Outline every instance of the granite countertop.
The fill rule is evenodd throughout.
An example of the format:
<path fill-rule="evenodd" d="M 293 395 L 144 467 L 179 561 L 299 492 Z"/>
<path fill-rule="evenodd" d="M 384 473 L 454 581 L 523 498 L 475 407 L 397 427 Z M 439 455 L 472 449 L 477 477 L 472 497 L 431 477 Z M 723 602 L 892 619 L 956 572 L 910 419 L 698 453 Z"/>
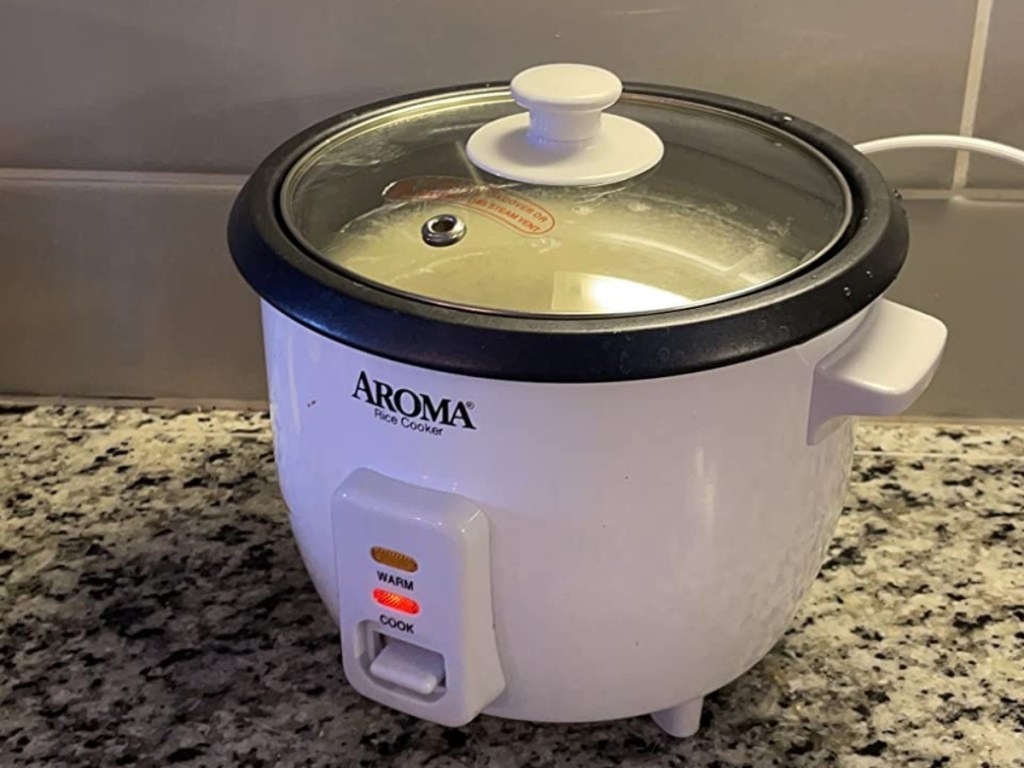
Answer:
<path fill-rule="evenodd" d="M 531 724 L 481 717 L 461 730 L 426 724 L 364 700 L 343 679 L 335 630 L 302 568 L 275 483 L 269 423 L 264 413 L 0 405 L 0 765 L 105 766 L 571 766 L 643 765 L 713 767 L 1024 766 L 1024 426 L 861 425 L 851 492 L 826 564 L 787 635 L 757 667 L 707 699 L 703 729 L 689 741 L 669 738 L 647 718 L 581 725 Z"/>

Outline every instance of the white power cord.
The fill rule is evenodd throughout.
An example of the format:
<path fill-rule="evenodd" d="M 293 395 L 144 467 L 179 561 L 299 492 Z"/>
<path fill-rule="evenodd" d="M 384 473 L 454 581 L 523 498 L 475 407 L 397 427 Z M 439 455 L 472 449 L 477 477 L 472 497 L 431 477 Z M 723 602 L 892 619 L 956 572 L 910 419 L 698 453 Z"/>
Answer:
<path fill-rule="evenodd" d="M 1024 165 L 1024 150 L 994 141 L 959 135 L 921 134 L 898 136 L 873 140 L 854 145 L 864 155 L 900 149 L 935 148 L 971 151 L 996 157 Z"/>

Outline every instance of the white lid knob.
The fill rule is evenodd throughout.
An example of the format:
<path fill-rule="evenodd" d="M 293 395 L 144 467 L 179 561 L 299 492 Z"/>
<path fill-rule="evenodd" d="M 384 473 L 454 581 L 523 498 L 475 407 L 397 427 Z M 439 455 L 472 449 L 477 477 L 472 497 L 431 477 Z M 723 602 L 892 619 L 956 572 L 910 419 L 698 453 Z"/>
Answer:
<path fill-rule="evenodd" d="M 519 73 L 511 82 L 511 91 L 516 102 L 530 111 L 530 134 L 536 140 L 561 141 L 580 141 L 592 139 L 600 129 L 602 111 L 615 103 L 621 95 L 622 85 L 618 77 L 606 70 L 588 65 L 574 64 L 555 64 L 535 67 Z"/>
<path fill-rule="evenodd" d="M 530 183 L 550 185 L 595 185 L 611 183 L 632 177 L 654 166 L 662 157 L 664 148 L 660 138 L 643 124 L 615 115 L 603 115 L 601 111 L 615 104 L 622 92 L 622 82 L 612 73 L 597 67 L 578 64 L 549 64 L 528 69 L 518 74 L 510 83 L 514 100 L 530 112 L 496 120 L 481 127 L 471 136 L 467 144 L 467 154 L 478 167 L 502 177 Z"/>

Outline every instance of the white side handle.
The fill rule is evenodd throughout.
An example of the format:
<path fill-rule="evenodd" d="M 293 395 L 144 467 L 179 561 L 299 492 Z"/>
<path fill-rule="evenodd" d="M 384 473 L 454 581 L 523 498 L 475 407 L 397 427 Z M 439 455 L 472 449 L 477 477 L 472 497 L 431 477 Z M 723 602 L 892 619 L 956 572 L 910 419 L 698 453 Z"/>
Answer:
<path fill-rule="evenodd" d="M 868 311 L 868 315 L 852 336 L 817 364 L 814 375 L 807 443 L 815 444 L 829 433 L 830 422 L 836 417 L 857 415 L 886 416 L 899 414 L 911 405 L 928 386 L 939 364 L 947 336 L 946 325 L 931 316 L 886 300 L 880 300 Z"/>

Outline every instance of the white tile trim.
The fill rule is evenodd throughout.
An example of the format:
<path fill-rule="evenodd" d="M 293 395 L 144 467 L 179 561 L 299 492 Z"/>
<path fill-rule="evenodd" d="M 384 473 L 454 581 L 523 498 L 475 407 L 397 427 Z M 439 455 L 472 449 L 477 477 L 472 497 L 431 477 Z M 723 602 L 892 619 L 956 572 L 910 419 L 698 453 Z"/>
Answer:
<path fill-rule="evenodd" d="M 225 189 L 237 189 L 246 181 L 247 175 L 133 171 L 87 170 L 26 168 L 0 168 L 0 182 L 63 184 L 111 184 L 121 186 L 135 184 L 165 186 L 183 186 Z"/>
<path fill-rule="evenodd" d="M 969 188 L 958 189 L 900 189 L 901 195 L 905 200 L 945 200 L 958 199 L 979 202 L 1024 202 L 1024 190 L 1008 188 Z"/>
<path fill-rule="evenodd" d="M 990 24 L 994 0 L 977 0 L 976 14 L 965 86 L 964 98 L 959 131 L 963 136 L 973 136 L 981 87 Z M 965 151 L 957 151 L 952 183 L 952 189 L 957 192 L 967 186 L 970 158 L 970 154 Z"/>

